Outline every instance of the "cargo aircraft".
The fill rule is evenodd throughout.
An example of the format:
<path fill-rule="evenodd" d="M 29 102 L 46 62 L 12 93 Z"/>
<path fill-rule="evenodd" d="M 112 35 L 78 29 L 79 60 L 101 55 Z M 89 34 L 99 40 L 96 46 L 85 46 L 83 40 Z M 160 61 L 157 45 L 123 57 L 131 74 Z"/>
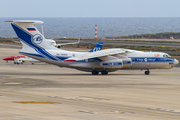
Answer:
<path fill-rule="evenodd" d="M 109 71 L 110 72 L 116 71 L 119 70 L 145 70 L 145 74 L 148 75 L 150 74 L 150 69 L 170 69 L 172 68 L 179 63 L 176 59 L 165 53 L 161 52 L 144 52 L 140 51 L 121 48 L 104 49 L 102 50 L 98 47 L 96 47 L 89 52 L 81 52 L 69 51 L 61 49 L 59 49 L 49 44 L 45 38 L 38 30 L 35 26 L 36 24 L 40 24 L 44 23 L 42 21 L 24 20 L 17 20 L 13 21 L 5 21 L 10 23 L 12 23 L 11 24 L 13 28 L 20 40 L 23 46 L 19 53 L 30 57 L 38 60 L 44 62 L 51 64 L 56 65 L 60 67 L 65 67 L 72 68 L 83 71 L 90 72 L 94 75 L 98 75 L 100 71 L 102 75 L 107 75 Z"/>

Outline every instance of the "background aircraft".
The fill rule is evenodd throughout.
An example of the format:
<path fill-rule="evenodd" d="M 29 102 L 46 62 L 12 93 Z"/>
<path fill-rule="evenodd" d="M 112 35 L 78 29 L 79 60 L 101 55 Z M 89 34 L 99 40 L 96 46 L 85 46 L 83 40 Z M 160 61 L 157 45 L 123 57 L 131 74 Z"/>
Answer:
<path fill-rule="evenodd" d="M 11 56 L 9 57 L 2 59 L 6 61 L 6 62 L 10 61 L 14 61 L 14 64 L 23 64 L 24 62 L 28 62 L 27 61 L 32 63 L 32 64 L 40 62 L 42 62 L 35 59 L 25 56 Z"/>
<path fill-rule="evenodd" d="M 22 20 L 18 20 L 14 21 L 5 21 L 11 23 L 12 26 L 20 40 L 23 46 L 19 53 L 47 63 L 56 65 L 60 67 L 65 67 L 72 68 L 83 71 L 92 72 L 93 75 L 97 75 L 100 71 L 102 75 L 105 75 L 109 73 L 107 72 L 112 72 L 117 70 L 128 69 L 146 70 L 144 74 L 149 75 L 150 73 L 149 69 L 168 69 L 172 68 L 179 63 L 176 59 L 173 58 L 169 55 L 165 53 L 159 52 L 143 52 L 134 50 L 119 48 L 109 49 L 99 50 L 101 51 L 81 52 L 68 51 L 60 49 L 59 49 L 49 44 L 42 34 L 40 33 L 34 25 L 36 24 L 40 24 L 44 23 L 42 21 Z"/>
<path fill-rule="evenodd" d="M 2 59 L 6 61 L 6 62 L 10 61 L 14 61 L 14 59 L 25 58 L 25 56 L 9 56 L 9 57 Z"/>

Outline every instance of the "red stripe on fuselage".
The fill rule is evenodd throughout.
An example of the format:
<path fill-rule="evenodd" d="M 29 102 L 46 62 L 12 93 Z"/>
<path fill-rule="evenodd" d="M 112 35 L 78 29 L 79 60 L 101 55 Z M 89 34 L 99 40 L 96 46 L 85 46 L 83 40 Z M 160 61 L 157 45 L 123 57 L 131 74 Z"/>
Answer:
<path fill-rule="evenodd" d="M 66 59 L 68 60 L 63 60 L 66 61 L 76 61 L 73 59 Z"/>
<path fill-rule="evenodd" d="M 36 29 L 28 29 L 28 31 L 36 31 Z"/>

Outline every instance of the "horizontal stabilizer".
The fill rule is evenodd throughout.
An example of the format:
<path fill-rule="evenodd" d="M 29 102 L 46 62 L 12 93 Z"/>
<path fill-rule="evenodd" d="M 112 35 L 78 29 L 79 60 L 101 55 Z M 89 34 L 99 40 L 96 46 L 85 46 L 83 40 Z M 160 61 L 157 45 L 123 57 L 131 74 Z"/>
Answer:
<path fill-rule="evenodd" d="M 25 23 L 38 24 L 43 24 L 45 22 L 33 20 L 14 20 L 12 21 L 6 21 L 4 22 L 13 23 Z"/>

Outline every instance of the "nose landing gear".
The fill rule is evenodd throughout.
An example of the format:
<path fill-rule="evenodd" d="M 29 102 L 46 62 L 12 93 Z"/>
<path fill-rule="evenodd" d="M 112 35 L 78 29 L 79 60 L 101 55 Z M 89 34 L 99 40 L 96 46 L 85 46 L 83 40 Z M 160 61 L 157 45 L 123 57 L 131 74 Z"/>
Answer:
<path fill-rule="evenodd" d="M 148 71 L 145 71 L 145 75 L 149 75 L 150 73 L 149 69 Z"/>

